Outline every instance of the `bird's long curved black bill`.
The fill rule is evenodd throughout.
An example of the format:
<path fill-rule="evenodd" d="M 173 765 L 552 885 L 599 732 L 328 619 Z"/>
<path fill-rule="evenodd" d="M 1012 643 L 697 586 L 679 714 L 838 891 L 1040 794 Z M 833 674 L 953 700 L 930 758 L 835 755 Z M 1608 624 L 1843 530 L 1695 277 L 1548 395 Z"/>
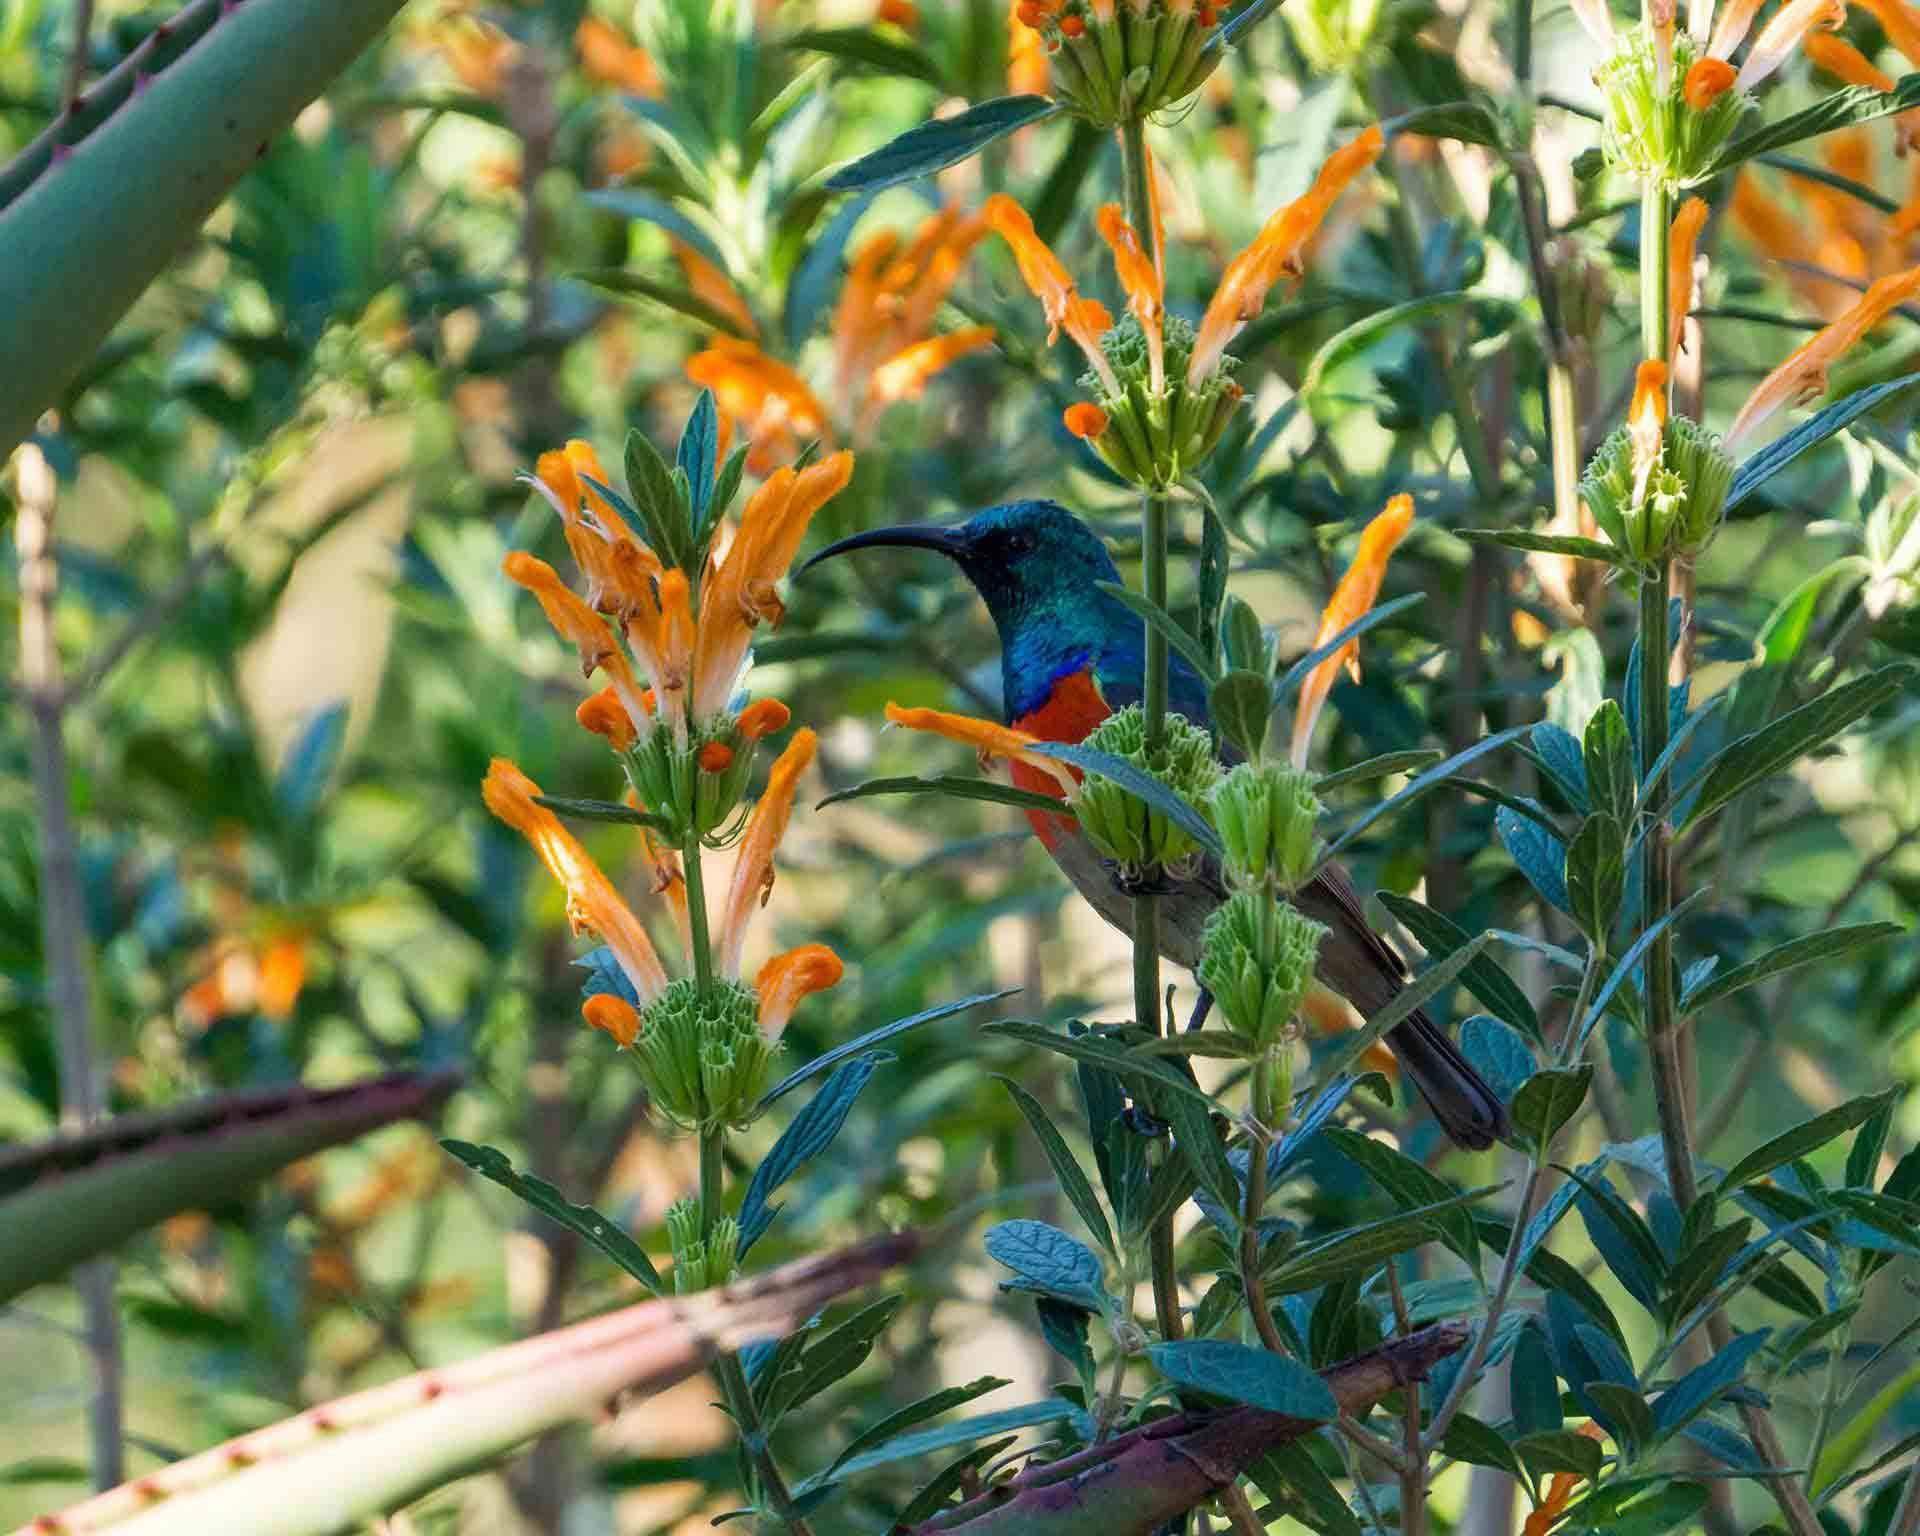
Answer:
<path fill-rule="evenodd" d="M 889 547 L 926 549 L 938 552 L 951 559 L 960 560 L 964 549 L 963 537 L 954 529 L 938 525 L 908 524 L 875 529 L 843 538 L 812 556 L 796 574 L 800 576 L 826 560 L 861 549 Z"/>

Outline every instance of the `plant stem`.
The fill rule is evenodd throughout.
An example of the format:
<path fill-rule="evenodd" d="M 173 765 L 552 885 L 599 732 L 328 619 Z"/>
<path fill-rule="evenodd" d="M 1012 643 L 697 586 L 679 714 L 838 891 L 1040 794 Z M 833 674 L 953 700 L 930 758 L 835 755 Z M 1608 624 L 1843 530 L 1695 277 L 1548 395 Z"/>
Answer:
<path fill-rule="evenodd" d="M 1680 1030 L 1673 990 L 1671 929 L 1662 929 L 1649 950 L 1646 965 L 1649 1046 L 1655 1100 L 1671 1195 L 1684 1213 L 1697 1199 Z M 1668 740 L 1669 581 L 1663 561 L 1654 574 L 1643 581 L 1640 596 L 1640 743 L 1643 760 L 1651 762 L 1664 753 Z M 1644 839 L 1643 923 L 1647 928 L 1662 923 L 1672 908 L 1671 834 L 1663 782 L 1647 785 L 1646 801 L 1652 822 Z"/>
<path fill-rule="evenodd" d="M 702 993 L 712 990 L 714 979 L 708 909 L 705 896 L 701 846 L 697 832 L 689 831 L 682 848 L 683 875 L 685 880 L 690 936 L 697 982 Z"/>
<path fill-rule="evenodd" d="M 1269 1131 L 1261 1118 L 1265 1074 L 1269 1069 L 1265 1059 L 1256 1062 L 1253 1069 L 1255 1132 L 1249 1147 L 1249 1158 L 1238 1255 L 1244 1297 L 1255 1329 L 1267 1349 L 1281 1355 L 1290 1354 L 1270 1313 L 1260 1269 L 1260 1245 L 1258 1225 L 1266 1201 Z"/>
<path fill-rule="evenodd" d="M 1167 1030 L 1160 999 L 1159 912 L 1155 896 L 1137 893 L 1132 899 L 1133 980 L 1135 1021 L 1160 1036 Z M 1126 214 L 1144 250 L 1159 254 L 1153 226 L 1149 157 L 1143 119 L 1131 114 L 1119 126 Z M 1157 1324 L 1162 1338 L 1171 1341 L 1183 1336 L 1170 1214 L 1155 1223 L 1149 1235 L 1149 1254 Z M 1146 746 L 1150 752 L 1164 741 L 1168 686 L 1168 651 L 1165 639 L 1152 625 L 1144 625 L 1143 712 Z M 1147 601 L 1166 607 L 1168 546 L 1166 497 L 1147 493 L 1142 502 L 1142 588 Z"/>
<path fill-rule="evenodd" d="M 1643 357 L 1665 361 L 1671 352 L 1668 331 L 1668 232 L 1671 215 L 1671 194 L 1665 184 L 1649 178 L 1642 186 L 1640 229 L 1640 301 Z"/>
<path fill-rule="evenodd" d="M 65 725 L 68 696 L 62 677 L 54 624 L 59 575 L 53 533 L 58 483 L 38 446 L 28 444 L 15 457 L 19 506 L 15 531 L 19 586 L 20 684 L 32 725 L 30 752 L 39 826 L 39 882 L 42 956 L 58 1066 L 63 1127 L 74 1130 L 100 1122 L 106 1112 L 95 1058 L 93 1013 L 86 950 L 86 910 L 70 800 Z M 122 1406 L 123 1371 L 113 1260 L 102 1257 L 75 1270 L 73 1279 L 82 1307 L 84 1337 L 95 1377 L 89 1419 L 93 1475 L 97 1488 L 108 1489 L 123 1481 Z"/>

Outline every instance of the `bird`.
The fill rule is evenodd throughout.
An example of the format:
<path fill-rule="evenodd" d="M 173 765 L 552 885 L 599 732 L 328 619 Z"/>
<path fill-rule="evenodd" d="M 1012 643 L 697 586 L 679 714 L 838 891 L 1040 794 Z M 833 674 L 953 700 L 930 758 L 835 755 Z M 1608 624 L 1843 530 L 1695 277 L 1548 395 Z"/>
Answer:
<path fill-rule="evenodd" d="M 957 524 L 907 524 L 873 529 L 843 538 L 814 554 L 800 574 L 828 560 L 879 547 L 935 551 L 956 564 L 984 602 L 999 634 L 1005 724 L 1051 743 L 1079 743 L 1110 714 L 1142 699 L 1145 655 L 1143 621 L 1102 584 L 1122 581 L 1104 541 L 1070 509 L 1050 500 L 1020 500 L 988 508 Z M 1345 872 L 1329 861 L 1291 901 L 1329 931 L 1319 950 L 1317 978 L 1369 1017 L 1389 1004 L 1409 980 L 1405 959 L 1368 924 L 1357 892 Z M 1416 1010 L 1383 1036 L 1450 1140 L 1477 1151 L 1511 1135 L 1504 1103 L 1425 1010 Z M 1131 934 L 1131 889 L 1069 817 L 1032 809 L 1028 817 L 1048 853 L 1084 898 L 1108 923 Z M 1192 877 L 1168 876 L 1160 889 L 1162 957 L 1191 969 L 1198 961 L 1204 921 L 1228 894 L 1219 867 L 1204 862 Z M 1168 706 L 1197 725 L 1209 723 L 1208 688 L 1199 672 L 1177 653 L 1169 655 Z M 1053 779 L 1015 762 L 1015 783 L 1058 795 Z"/>

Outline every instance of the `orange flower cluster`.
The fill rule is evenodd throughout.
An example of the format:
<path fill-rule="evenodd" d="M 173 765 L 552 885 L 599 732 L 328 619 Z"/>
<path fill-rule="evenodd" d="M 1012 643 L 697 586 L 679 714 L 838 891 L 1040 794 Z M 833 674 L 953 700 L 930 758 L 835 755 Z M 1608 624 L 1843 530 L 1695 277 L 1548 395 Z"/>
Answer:
<path fill-rule="evenodd" d="M 648 97 L 660 95 L 661 80 L 650 56 L 645 50 L 633 44 L 613 25 L 590 14 L 581 21 L 575 32 L 574 44 L 583 72 L 594 82 Z"/>
<path fill-rule="evenodd" d="M 962 357 L 992 344 L 993 329 L 978 325 L 938 335 L 933 330 L 938 313 L 987 227 L 984 219 L 949 206 L 928 217 L 907 241 L 892 229 L 871 235 L 852 252 L 847 278 L 833 319 L 833 419 L 853 443 L 866 441 L 887 405 L 920 398 L 929 380 Z M 751 446 L 747 467 L 758 474 L 797 451 L 802 441 L 829 434 L 829 413 L 805 377 L 761 347 L 751 310 L 722 272 L 684 242 L 674 248 L 694 294 L 734 323 L 739 336 L 719 336 L 687 362 L 688 377 L 713 391 L 723 413 L 745 433 Z"/>

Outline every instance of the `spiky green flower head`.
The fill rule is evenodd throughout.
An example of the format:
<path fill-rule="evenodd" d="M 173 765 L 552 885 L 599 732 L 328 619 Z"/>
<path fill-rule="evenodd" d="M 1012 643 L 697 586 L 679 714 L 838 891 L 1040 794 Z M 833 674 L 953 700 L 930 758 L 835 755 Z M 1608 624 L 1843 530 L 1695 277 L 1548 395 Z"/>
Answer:
<path fill-rule="evenodd" d="M 1203 932 L 1201 958 L 1195 974 L 1212 996 L 1231 1029 L 1257 1051 L 1271 1051 L 1293 1037 L 1295 1016 L 1313 980 L 1320 944 L 1329 930 L 1263 890 L 1238 890 L 1209 917 Z"/>
<path fill-rule="evenodd" d="M 1192 835 L 1113 780 L 1089 771 L 1070 801 L 1082 828 L 1099 850 L 1130 875 L 1177 863 L 1198 851 Z M 1208 732 L 1179 714 L 1169 714 L 1162 743 L 1150 752 L 1146 745 L 1144 715 L 1136 704 L 1109 715 L 1083 742 L 1084 747 L 1123 759 L 1196 808 L 1203 806 L 1222 773 Z"/>
<path fill-rule="evenodd" d="M 689 726 L 661 718 L 625 754 L 629 779 L 642 805 L 666 824 L 662 833 L 678 846 L 692 834 L 716 844 L 726 840 L 723 832 L 742 804 L 753 769 L 758 740 L 741 726 L 741 718 L 729 712 Z"/>
<path fill-rule="evenodd" d="M 1075 112 L 1101 128 L 1171 107 L 1193 93 L 1219 63 L 1225 50 L 1206 46 L 1220 19 L 1222 7 L 1211 0 L 1026 0 L 1015 9 L 1018 20 L 1037 34 L 1048 58 L 1053 94 Z"/>
<path fill-rule="evenodd" d="M 1632 428 L 1620 427 L 1599 446 L 1583 477 L 1579 493 L 1610 542 L 1645 568 L 1672 557 L 1695 557 L 1710 543 L 1719 526 L 1734 476 L 1734 465 L 1716 436 L 1686 417 L 1671 417 L 1663 424 L 1659 460 L 1643 474 L 1636 464 Z"/>
<path fill-rule="evenodd" d="M 776 1047 L 763 1037 L 759 1027 L 760 1000 L 751 989 L 733 980 L 716 980 L 704 990 L 691 978 L 672 980 L 664 993 L 645 1008 L 632 1050 L 647 1089 L 660 1110 L 680 1126 L 703 1132 L 746 1125 L 767 1084 Z"/>
<path fill-rule="evenodd" d="M 735 1275 L 740 1226 L 732 1216 L 716 1220 L 710 1232 L 702 1233 L 699 1203 L 691 1198 L 684 1198 L 670 1205 L 664 1217 L 674 1264 L 673 1281 L 676 1294 L 690 1294 L 727 1284 Z"/>
<path fill-rule="evenodd" d="M 1164 490 L 1194 473 L 1217 445 L 1245 393 L 1232 377 L 1238 360 L 1227 355 L 1196 388 L 1187 378 L 1196 336 L 1193 325 L 1177 315 L 1165 314 L 1161 328 L 1164 362 L 1156 391 L 1152 351 L 1139 320 L 1129 312 L 1100 337 L 1101 351 L 1120 387 L 1116 395 L 1096 371 L 1090 370 L 1080 378 L 1081 388 L 1096 399 L 1102 423 L 1087 439 L 1111 469 L 1147 490 Z"/>
<path fill-rule="evenodd" d="M 1250 888 L 1269 886 L 1285 894 L 1297 889 L 1311 879 L 1319 849 L 1317 827 L 1322 805 L 1314 791 L 1314 776 L 1282 762 L 1243 762 L 1224 774 L 1209 796 L 1210 815 L 1225 848 L 1227 875 L 1237 885 Z"/>
<path fill-rule="evenodd" d="M 1741 118 L 1756 104 L 1750 92 L 1730 87 L 1731 69 L 1723 79 L 1715 79 L 1714 60 L 1695 75 L 1692 67 L 1703 59 L 1703 47 L 1683 31 L 1675 34 L 1664 86 L 1653 35 L 1647 23 L 1617 32 L 1614 55 L 1594 73 L 1603 98 L 1602 145 L 1609 163 L 1644 181 L 1653 181 L 1676 191 L 1706 179 L 1718 154 L 1730 140 Z"/>

